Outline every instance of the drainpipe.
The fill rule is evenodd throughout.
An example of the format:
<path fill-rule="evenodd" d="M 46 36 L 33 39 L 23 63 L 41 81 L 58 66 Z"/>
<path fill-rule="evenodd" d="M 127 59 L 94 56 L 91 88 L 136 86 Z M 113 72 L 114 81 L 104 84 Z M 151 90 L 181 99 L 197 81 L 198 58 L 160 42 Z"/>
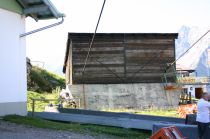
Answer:
<path fill-rule="evenodd" d="M 21 34 L 20 33 L 20 38 L 23 37 L 24 37 L 31 34 L 41 31 L 46 29 L 51 28 L 58 25 L 62 24 L 64 22 L 64 18 L 62 16 L 62 20 L 56 23 L 43 27 L 32 31 Z"/>

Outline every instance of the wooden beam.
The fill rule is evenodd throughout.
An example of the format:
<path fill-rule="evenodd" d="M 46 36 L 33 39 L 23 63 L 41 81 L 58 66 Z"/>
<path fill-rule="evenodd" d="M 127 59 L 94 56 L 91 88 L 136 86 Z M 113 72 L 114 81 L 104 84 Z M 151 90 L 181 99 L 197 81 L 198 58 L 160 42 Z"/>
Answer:
<path fill-rule="evenodd" d="M 38 5 L 28 8 L 24 8 L 23 13 L 24 14 L 28 15 L 26 14 L 32 14 L 40 12 L 46 12 L 46 11 L 48 8 L 49 7 L 43 4 L 42 5 Z"/>
<path fill-rule="evenodd" d="M 122 46 L 116 47 L 112 47 L 108 46 L 110 47 L 93 47 L 91 50 L 91 52 L 98 51 L 114 51 L 118 50 L 119 51 L 123 51 L 124 49 L 124 47 Z M 82 47 L 84 48 L 78 47 L 74 47 L 73 50 L 74 52 L 83 51 L 88 51 L 89 49 L 90 48 L 86 48 Z"/>
<path fill-rule="evenodd" d="M 72 40 L 70 43 L 69 53 L 69 57 L 68 55 L 69 59 L 69 77 L 70 75 L 69 80 L 69 84 L 72 85 L 73 83 L 72 77 L 73 75 L 73 68 L 72 64 L 73 66 L 72 61 L 73 63 L 72 58 Z"/>
<path fill-rule="evenodd" d="M 165 49 L 174 51 L 174 50 L 171 46 L 173 45 L 171 43 L 167 44 L 145 44 L 131 43 L 126 43 L 126 47 L 127 45 L 126 49 L 129 50 L 137 50 L 141 49 L 145 50 L 149 49 L 156 50 L 164 50 Z"/>
<path fill-rule="evenodd" d="M 126 70 L 127 64 L 127 62 L 126 57 L 127 59 L 126 54 L 126 47 L 127 47 L 125 43 L 125 34 L 124 36 L 124 41 L 123 39 L 124 43 L 123 45 L 124 49 L 123 53 L 124 55 L 124 77 L 126 80 L 126 76 L 127 72 Z"/>
<path fill-rule="evenodd" d="M 91 51 L 91 56 L 93 56 L 97 54 L 97 55 L 101 57 L 101 54 L 105 54 L 103 55 L 107 54 L 105 55 L 116 54 L 121 55 L 122 52 L 123 54 L 123 50 L 105 50 L 103 51 Z M 83 51 L 78 50 L 74 51 L 74 53 L 76 56 L 85 55 L 89 52 L 87 51 Z"/>
<path fill-rule="evenodd" d="M 172 39 L 160 39 L 156 38 L 158 39 L 152 39 L 147 38 L 143 39 L 128 39 L 127 38 L 126 43 L 134 43 L 138 44 L 136 43 L 141 44 L 166 44 L 173 43 L 174 40 Z"/>
<path fill-rule="evenodd" d="M 109 67 L 122 67 L 125 65 L 123 64 L 105 64 Z M 91 67 L 95 68 L 102 67 L 101 65 L 97 63 L 98 64 L 90 64 L 85 67 Z M 74 69 L 78 68 L 82 68 L 82 64 L 73 64 Z"/>
<path fill-rule="evenodd" d="M 113 42 L 109 41 L 111 42 L 95 42 L 93 45 L 93 47 L 103 47 L 101 48 L 106 47 L 122 47 L 123 43 L 124 42 Z M 89 46 L 89 42 L 80 42 L 76 43 L 74 42 L 73 44 L 74 48 L 88 48 Z"/>
<path fill-rule="evenodd" d="M 97 67 L 87 67 L 86 70 L 87 73 L 93 73 L 97 71 L 102 72 L 100 73 L 107 72 L 107 70 L 104 66 L 100 65 L 102 66 L 95 68 Z M 123 73 L 124 72 L 124 68 L 121 66 L 122 67 L 118 66 L 114 67 L 110 66 L 108 66 L 110 70 L 114 71 L 115 72 L 122 72 Z M 79 69 L 78 67 L 73 71 L 78 72 L 82 72 L 83 71 L 81 66 Z"/>
<path fill-rule="evenodd" d="M 92 59 L 104 58 L 105 59 L 111 59 L 117 57 L 123 57 L 124 56 L 123 53 L 118 53 L 120 54 L 116 53 L 118 54 L 106 53 L 104 54 L 91 54 L 89 58 Z M 73 61 L 76 59 L 80 59 L 85 58 L 86 55 L 84 54 L 74 54 L 73 57 Z"/>

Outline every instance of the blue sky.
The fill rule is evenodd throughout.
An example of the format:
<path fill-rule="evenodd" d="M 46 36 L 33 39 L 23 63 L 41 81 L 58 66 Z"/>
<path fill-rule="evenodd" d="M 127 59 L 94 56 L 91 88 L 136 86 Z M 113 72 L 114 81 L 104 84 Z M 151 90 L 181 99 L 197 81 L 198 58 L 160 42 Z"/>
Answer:
<path fill-rule="evenodd" d="M 210 0 L 107 0 L 98 30 L 98 32 L 118 32 L 155 33 L 174 33 L 178 32 L 180 28 L 184 25 L 189 26 L 205 27 L 210 28 L 210 19 L 209 21 L 210 13 Z M 27 56 L 33 61 L 41 61 L 45 63 L 45 68 L 51 71 L 55 71 L 61 73 L 62 67 L 64 59 L 67 37 L 67 32 L 94 32 L 99 13 L 103 2 L 103 0 L 51 0 L 55 6 L 58 10 L 66 15 L 64 23 L 62 25 L 34 34 L 27 37 Z M 58 21 L 60 20 L 51 20 L 41 21 L 35 22 L 32 18 L 27 18 L 26 22 L 26 27 L 27 31 L 29 31 Z"/>

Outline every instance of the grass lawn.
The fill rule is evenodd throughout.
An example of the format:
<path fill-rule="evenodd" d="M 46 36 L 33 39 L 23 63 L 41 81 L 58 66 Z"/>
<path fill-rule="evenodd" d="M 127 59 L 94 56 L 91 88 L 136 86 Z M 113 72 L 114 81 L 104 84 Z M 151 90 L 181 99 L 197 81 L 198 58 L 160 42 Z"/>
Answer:
<path fill-rule="evenodd" d="M 177 109 L 156 109 L 158 110 L 153 109 L 155 110 L 150 110 L 138 111 L 134 113 L 138 114 L 153 115 L 160 116 L 175 117 L 179 117 L 178 112 L 177 114 Z"/>
<path fill-rule="evenodd" d="M 177 112 L 177 108 L 160 109 L 154 108 L 152 108 L 154 109 L 150 108 L 152 109 L 142 110 L 136 110 L 120 109 L 108 110 L 104 110 L 102 111 L 113 112 L 125 112 L 137 114 L 152 115 L 159 116 L 174 117 L 179 117 L 178 113 Z"/>
<path fill-rule="evenodd" d="M 58 99 L 58 92 L 48 93 L 39 93 L 31 91 L 28 91 L 27 96 L 27 109 L 28 111 L 32 111 L 32 98 L 41 99 Z M 40 112 L 44 111 L 45 106 L 46 106 L 51 102 L 36 101 L 35 104 L 36 102 L 35 106 L 35 110 L 36 112 Z M 51 103 L 55 104 L 59 102 L 52 101 Z"/>
<path fill-rule="evenodd" d="M 63 123 L 51 121 L 49 121 L 37 118 L 20 116 L 12 115 L 8 116 L 3 117 L 3 120 L 15 123 L 20 124 L 28 125 L 34 127 L 51 129 L 58 130 L 64 130 L 82 134 L 87 134 L 95 136 L 104 135 L 109 136 L 112 138 L 122 139 L 124 138 L 141 139 L 145 139 L 150 137 L 151 133 L 150 131 L 138 130 L 121 128 L 105 126 L 93 125 L 88 124 L 70 123 Z"/>

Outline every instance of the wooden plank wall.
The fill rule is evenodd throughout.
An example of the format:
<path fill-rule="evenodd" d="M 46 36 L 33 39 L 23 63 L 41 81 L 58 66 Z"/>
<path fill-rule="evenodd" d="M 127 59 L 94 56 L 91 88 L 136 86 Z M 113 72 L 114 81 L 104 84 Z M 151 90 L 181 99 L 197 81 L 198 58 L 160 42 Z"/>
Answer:
<path fill-rule="evenodd" d="M 86 66 L 84 76 L 82 73 L 84 65 L 85 59 L 87 55 L 92 36 L 92 34 L 84 33 L 85 34 L 74 33 L 68 35 L 71 40 L 72 46 L 72 79 L 74 84 L 88 83 L 92 84 L 103 83 L 158 83 L 162 82 L 161 77 L 163 77 L 163 73 L 166 65 L 166 63 L 172 63 L 175 59 L 175 51 L 174 40 L 178 34 L 126 34 L 97 34 L 94 41 Z M 174 79 L 172 76 L 167 79 L 173 83 Z"/>

